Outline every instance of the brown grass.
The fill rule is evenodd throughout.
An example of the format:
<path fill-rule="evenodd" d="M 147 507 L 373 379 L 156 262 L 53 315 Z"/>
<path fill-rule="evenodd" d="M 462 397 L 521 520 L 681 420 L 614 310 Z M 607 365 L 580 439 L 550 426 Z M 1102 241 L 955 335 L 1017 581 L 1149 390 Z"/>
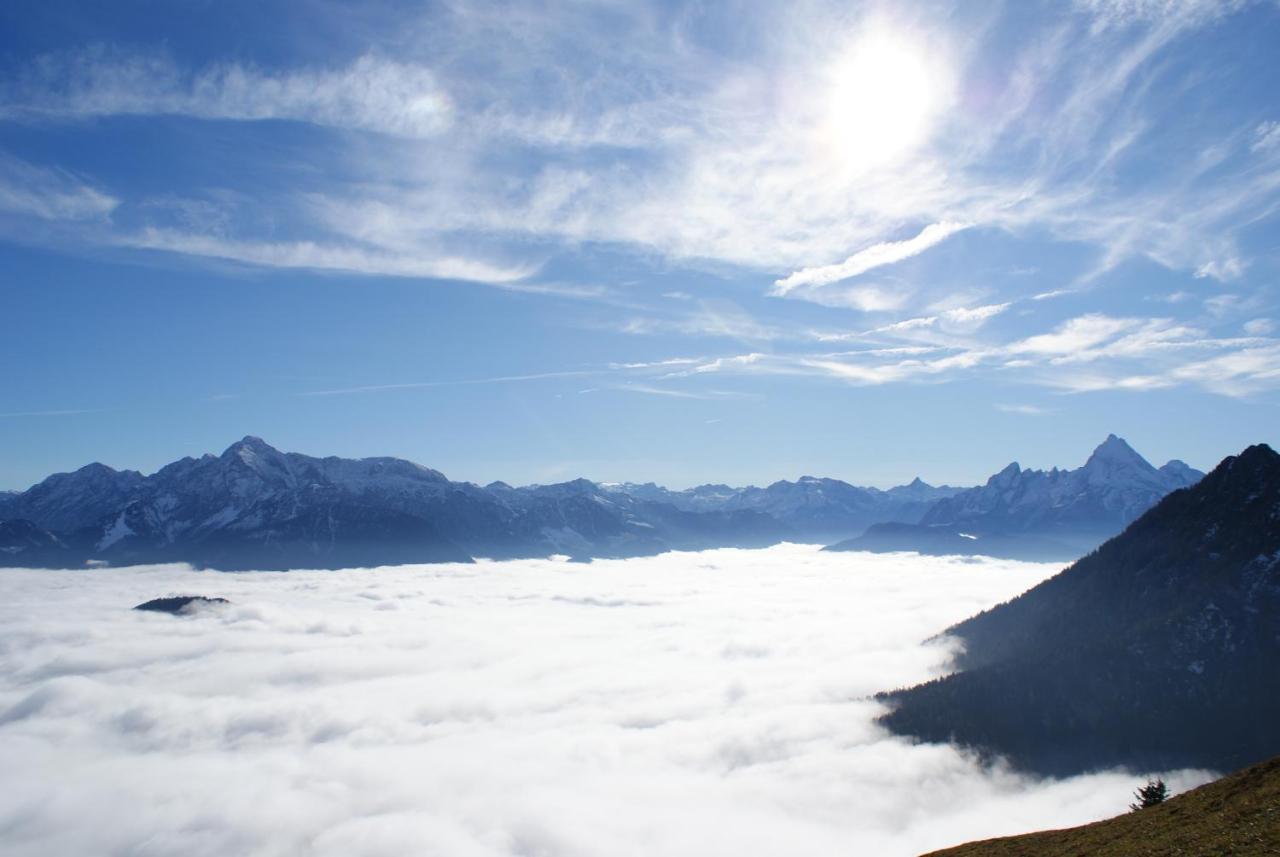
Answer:
<path fill-rule="evenodd" d="M 981 841 L 931 853 L 925 857 L 1223 857 L 1275 857 L 1280 854 L 1280 756 L 1175 797 L 1158 806 L 1080 827 Z"/>

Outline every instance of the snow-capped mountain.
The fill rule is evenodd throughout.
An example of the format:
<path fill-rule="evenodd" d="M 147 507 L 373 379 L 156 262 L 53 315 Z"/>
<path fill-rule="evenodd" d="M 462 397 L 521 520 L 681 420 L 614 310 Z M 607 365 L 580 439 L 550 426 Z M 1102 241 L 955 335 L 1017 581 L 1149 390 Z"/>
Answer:
<path fill-rule="evenodd" d="M 1016 462 L 990 478 L 985 486 L 971 489 L 938 503 L 921 519 L 921 524 L 957 526 L 978 533 L 1039 531 L 1047 534 L 1116 534 L 1171 491 L 1194 484 L 1205 475 L 1176 460 L 1157 470 L 1123 440 L 1113 434 L 1095 449 L 1083 466 L 1074 470 L 1022 470 Z"/>
<path fill-rule="evenodd" d="M 672 491 L 652 483 L 638 484 L 625 483 L 605 486 L 610 492 L 672 505 L 679 509 L 694 512 L 721 511 L 725 512 L 748 511 L 769 515 L 800 537 L 818 542 L 842 539 L 861 532 L 874 523 L 888 521 L 917 522 L 936 500 L 955 495 L 964 489 L 947 486 L 931 486 L 917 477 L 912 483 L 886 490 L 855 486 L 837 479 L 803 476 L 797 481 L 779 481 L 763 488 L 752 486 L 736 488 L 721 484 L 710 484 L 680 491 Z"/>
<path fill-rule="evenodd" d="M 1121 527 L 1170 489 L 1199 475 L 1177 461 L 1157 471 L 1116 438 L 1109 439 L 1080 471 L 1023 471 L 1013 464 L 982 488 L 966 490 L 915 482 L 887 490 L 857 487 L 841 481 L 808 476 L 759 488 L 710 485 L 675 492 L 651 483 L 602 485 L 585 479 L 515 488 L 499 481 L 486 486 L 452 481 L 436 470 L 395 458 L 340 459 L 281 452 L 256 437 L 245 437 L 220 454 L 177 460 L 149 476 L 93 464 L 72 473 L 54 475 L 21 494 L 0 496 L 0 521 L 22 521 L 4 563 L 78 564 L 88 559 L 117 563 L 181 561 L 221 568 L 335 567 L 563 554 L 581 558 L 641 555 L 673 549 L 768 545 L 784 539 L 816 541 L 846 538 L 882 522 L 948 521 L 983 533 L 1019 521 L 1029 527 L 1052 521 Z"/>
<path fill-rule="evenodd" d="M 582 558 L 650 554 L 674 548 L 771 544 L 790 534 L 771 517 L 747 511 L 693 512 L 603 489 L 587 480 L 515 489 L 499 483 L 486 487 L 451 481 L 437 471 L 396 458 L 342 459 L 283 453 L 255 437 L 245 437 L 218 456 L 183 458 L 149 476 L 92 465 L 70 474 L 55 474 L 23 494 L 0 500 L 0 519 L 24 522 L 24 541 L 0 561 L 47 565 L 48 545 L 37 554 L 25 548 L 30 530 L 45 533 L 64 549 L 61 564 L 93 559 L 115 563 L 181 561 L 222 568 L 336 567 L 436 561 L 469 561 L 473 556 L 500 557 L 545 556 L 556 552 Z"/>
<path fill-rule="evenodd" d="M 870 527 L 863 536 L 830 546 L 834 550 L 866 550 L 877 551 L 914 550 L 927 553 L 972 553 L 1040 560 L 1075 559 L 1119 532 L 1172 491 L 1195 484 L 1204 474 L 1175 459 L 1157 470 L 1123 440 L 1113 434 L 1094 450 L 1084 465 L 1078 469 L 1024 470 L 1015 461 L 981 485 L 935 502 L 914 526 L 887 524 Z"/>
<path fill-rule="evenodd" d="M 0 519 L 26 519 L 34 521 L 49 530 L 72 532 L 95 523 L 104 515 L 121 507 L 144 480 L 142 474 L 131 470 L 119 471 L 95 462 L 71 473 L 54 474 L 25 492 L 0 495 Z"/>

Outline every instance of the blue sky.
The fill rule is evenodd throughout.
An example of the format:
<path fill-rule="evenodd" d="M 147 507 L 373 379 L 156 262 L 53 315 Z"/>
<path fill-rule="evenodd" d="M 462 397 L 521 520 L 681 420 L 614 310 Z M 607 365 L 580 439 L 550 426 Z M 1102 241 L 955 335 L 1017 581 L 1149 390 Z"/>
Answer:
<path fill-rule="evenodd" d="M 17 488 L 92 460 L 149 471 L 179 456 L 219 450 L 246 433 L 311 454 L 401 455 L 472 481 L 654 480 L 678 487 L 709 481 L 759 483 L 817 473 L 864 484 L 980 481 L 1013 458 L 1028 466 L 1077 465 L 1108 432 L 1120 433 L 1157 464 L 1176 456 L 1203 468 L 1255 441 L 1276 442 L 1280 341 L 1276 287 L 1280 241 L 1280 4 L 1189 0 L 1090 0 L 1074 3 L 440 3 L 232 2 L 9 3 L 0 8 L 0 360 L 0 487 Z"/>

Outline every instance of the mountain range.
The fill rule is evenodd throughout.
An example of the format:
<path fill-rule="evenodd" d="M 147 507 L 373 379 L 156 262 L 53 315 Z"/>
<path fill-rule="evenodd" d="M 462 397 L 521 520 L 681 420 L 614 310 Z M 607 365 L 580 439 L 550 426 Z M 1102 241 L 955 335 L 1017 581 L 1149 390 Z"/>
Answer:
<path fill-rule="evenodd" d="M 928 538 L 953 537 L 946 552 L 995 553 L 1009 521 L 1016 522 L 1020 547 L 1037 538 L 1053 546 L 1050 553 L 1081 552 L 1062 537 L 1080 530 L 1093 537 L 1114 532 L 1169 491 L 1199 477 L 1199 473 L 1175 461 L 1157 471 L 1113 435 L 1080 471 L 1021 471 L 1015 464 L 974 490 L 928 484 L 920 480 L 886 490 L 809 476 L 764 487 L 705 485 L 677 492 L 651 483 L 597 483 L 583 479 L 558 484 L 515 487 L 498 481 L 484 486 L 452 481 L 436 470 L 395 458 L 346 459 L 285 453 L 250 435 L 216 455 L 180 459 L 149 475 L 95 464 L 51 476 L 26 491 L 0 495 L 0 557 L 6 564 L 56 567 L 94 562 L 110 564 L 181 561 L 223 569 L 368 566 L 403 563 L 567 555 L 578 559 L 647 555 L 673 549 L 763 546 L 785 540 L 823 543 L 904 530 L 910 537 L 886 548 L 931 551 Z"/>
<path fill-rule="evenodd" d="M 892 708 L 881 721 L 896 733 L 932 741 L 952 741 L 1007 758 L 1018 767 L 1055 776 L 1122 765 L 1145 772 L 1191 766 L 1229 771 L 1280 753 L 1280 522 L 1280 454 L 1259 444 L 1225 460 L 1194 486 L 1169 494 L 1122 533 L 1065 570 L 1013 600 L 968 619 L 943 633 L 964 643 L 953 674 L 916 687 L 880 695 Z"/>
<path fill-rule="evenodd" d="M 1081 556 L 1119 532 L 1171 491 L 1195 484 L 1204 474 L 1175 459 L 1156 469 L 1123 440 L 1112 434 L 1094 451 L 1082 467 L 1072 470 L 1023 470 L 1016 461 L 991 477 L 984 486 L 957 492 L 930 505 L 918 522 L 902 521 L 872 525 L 863 535 L 830 546 L 829 550 L 910 551 L 932 554 L 978 554 L 1034 560 L 1070 560 Z"/>

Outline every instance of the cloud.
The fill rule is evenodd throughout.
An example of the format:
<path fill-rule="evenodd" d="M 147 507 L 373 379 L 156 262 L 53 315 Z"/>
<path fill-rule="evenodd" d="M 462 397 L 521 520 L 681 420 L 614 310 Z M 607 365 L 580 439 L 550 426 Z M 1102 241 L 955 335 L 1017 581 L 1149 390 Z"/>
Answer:
<path fill-rule="evenodd" d="M 1243 329 L 1246 334 L 1250 336 L 1267 336 L 1275 332 L 1276 327 L 1274 323 L 1271 319 L 1263 318 L 1257 318 L 1244 323 Z"/>
<path fill-rule="evenodd" d="M 525 287 L 519 282 L 535 274 L 539 266 L 530 264 L 505 265 L 453 255 L 422 252 L 410 255 L 387 251 L 376 247 L 319 243 L 311 241 L 276 242 L 230 239 L 212 235 L 188 233 L 166 229 L 148 228 L 139 233 L 118 238 L 118 244 L 135 248 L 221 259 L 273 268 L 295 268 L 350 272 L 362 274 L 468 281 L 519 289 Z M 531 286 L 531 290 L 556 293 L 554 286 Z"/>
<path fill-rule="evenodd" d="M 1007 310 L 1012 304 L 1011 302 L 999 303 L 970 308 L 958 308 L 946 311 L 942 314 L 945 319 L 959 324 L 974 325 L 979 325 Z"/>
<path fill-rule="evenodd" d="M 669 387 L 661 387 L 648 384 L 628 383 L 608 387 L 612 390 L 664 397 L 683 399 L 709 400 L 741 397 L 741 394 L 725 391 L 694 391 L 677 389 Z"/>
<path fill-rule="evenodd" d="M 918 295 L 926 307 L 947 283 L 911 282 L 834 291 L 833 283 L 903 261 L 972 223 L 983 226 L 983 238 L 1067 244 L 1096 266 L 1079 278 L 1089 282 L 1134 257 L 1219 278 L 1241 277 L 1250 264 L 1236 233 L 1270 213 L 1280 181 L 1275 146 L 1261 146 L 1245 168 L 1233 159 L 1275 130 L 1237 112 L 1192 134 L 1171 161 L 1163 142 L 1179 132 L 1203 68 L 1187 57 L 1185 35 L 1238 8 L 1239 3 L 1095 1 L 1019 19 L 1017 44 L 1004 41 L 1005 23 L 988 15 L 928 16 L 881 8 L 871 14 L 820 1 L 798 16 L 785 6 L 675 10 L 647 4 L 570 4 L 550 17 L 534 3 L 390 16 L 371 11 L 332 61 L 263 65 L 228 59 L 200 65 L 108 46 L 35 58 L 0 91 L 0 118 L 41 125 L 115 115 L 173 115 L 233 121 L 286 120 L 373 133 L 299 136 L 260 161 L 256 143 L 238 148 L 276 180 L 252 191 L 252 210 L 295 237 L 283 250 L 257 251 L 263 233 L 251 223 L 218 238 L 245 263 L 271 266 L 314 244 L 304 255 L 339 256 L 362 272 L 390 276 L 423 269 L 439 247 L 495 249 L 574 254 L 590 241 L 664 263 L 729 265 L 775 278 L 774 293 L 869 312 L 904 310 Z M 897 106 L 858 58 L 864 54 L 927 84 Z M 125 200 L 140 222 L 93 239 L 133 246 L 146 227 L 163 229 L 147 199 Z M 239 158 L 230 174 L 213 159 L 189 191 L 244 182 Z M 166 242 L 173 252 L 204 256 L 201 231 Z M 327 31 L 342 32 L 347 12 L 314 10 Z M 910 141 L 871 138 L 902 120 L 913 129 Z M 489 282 L 507 265 L 471 262 L 482 270 L 461 278 Z M 887 112 L 879 126 L 863 113 L 868 105 Z M 361 53 L 371 41 L 387 45 L 388 54 Z"/>
<path fill-rule="evenodd" d="M 1220 260 L 1214 259 L 1202 264 L 1195 270 L 1194 275 L 1197 279 L 1212 278 L 1221 281 L 1227 281 L 1237 279 L 1242 275 L 1245 269 L 1245 265 L 1239 258 L 1232 257 Z"/>
<path fill-rule="evenodd" d="M 102 412 L 98 409 L 64 409 L 60 410 L 43 410 L 12 412 L 8 412 L 0 413 L 0 418 L 50 417 L 51 416 L 64 416 L 97 413 Z"/>
<path fill-rule="evenodd" d="M 811 547 L 784 546 L 762 551 L 723 550 L 574 566 L 549 560 L 319 572 L 222 574 L 164 567 L 66 572 L 8 570 L 0 620 L 0 812 L 6 855 L 137 853 L 208 855 L 257 852 L 378 857 L 408 853 L 460 857 L 518 855 L 860 854 L 907 857 L 970 839 L 1082 823 L 1124 812 L 1138 776 L 1113 772 L 1057 781 L 1024 778 L 946 747 L 891 738 L 871 722 L 881 709 L 870 693 L 939 675 L 950 649 L 918 642 L 955 621 L 1022 592 L 1057 568 L 1005 561 L 823 553 Z M 140 601 L 174 592 L 225 596 L 231 605 L 180 618 L 130 611 Z M 1176 772 L 1165 777 L 1177 792 L 1207 779 L 1204 773 Z"/>
<path fill-rule="evenodd" d="M 851 309 L 869 313 L 882 313 L 902 309 L 910 301 L 910 296 L 905 290 L 888 288 L 881 286 L 855 286 L 842 288 L 829 287 L 819 288 L 804 287 L 788 292 L 785 296 L 801 299 L 824 306 Z"/>
<path fill-rule="evenodd" d="M 1155 22 L 1164 22 L 1171 26 L 1184 26 L 1229 13 L 1245 4 L 1239 0 L 1076 0 L 1076 5 L 1096 17 L 1096 29 L 1104 29 L 1108 27 L 1123 27 Z"/>
<path fill-rule="evenodd" d="M 0 212 L 28 215 L 49 221 L 95 221 L 108 217 L 119 205 L 118 199 L 62 170 L 39 167 L 0 151 Z"/>
<path fill-rule="evenodd" d="M 165 56 L 124 55 L 99 48 L 78 53 L 44 56 L 31 63 L 25 73 L 0 91 L 0 118 L 70 120 L 123 115 L 182 115 L 201 119 L 245 121 L 288 120 L 416 138 L 436 136 L 451 124 L 451 101 L 428 68 L 371 55 L 362 56 L 345 68 L 272 71 L 236 63 L 219 64 L 196 72 L 187 72 Z"/>
<path fill-rule="evenodd" d="M 1280 145 L 1280 121 L 1272 121 L 1262 123 L 1255 129 L 1254 140 L 1251 145 L 1251 151 L 1258 152 L 1272 149 Z"/>
<path fill-rule="evenodd" d="M 802 286 L 823 286 L 857 276 L 875 268 L 894 264 L 921 253 L 936 245 L 957 232 L 969 228 L 970 224 L 944 221 L 928 225 L 912 238 L 894 242 L 881 242 L 862 250 L 838 264 L 801 269 L 775 282 L 774 295 L 785 295 Z"/>
<path fill-rule="evenodd" d="M 332 389 L 309 391 L 297 394 L 303 396 L 328 396 L 360 394 L 404 390 L 459 386 L 497 384 L 588 376 L 601 374 L 600 370 L 569 370 L 561 371 L 501 376 L 475 379 L 443 380 L 369 385 Z"/>
<path fill-rule="evenodd" d="M 1138 322 L 1132 319 L 1110 317 L 1103 314 L 1094 313 L 1074 318 L 1064 323 L 1054 332 L 1032 336 L 1008 346 L 1011 352 L 1055 355 L 1074 354 L 1105 342 L 1120 333 L 1133 328 Z"/>
<path fill-rule="evenodd" d="M 1005 413 L 1033 416 L 1040 416 L 1052 413 L 1052 411 L 1039 406 L 1027 404 L 1015 404 L 1002 403 L 994 405 L 996 409 Z"/>
<path fill-rule="evenodd" d="M 1280 387 L 1280 372 L 1273 371 L 1276 345 L 1265 324 L 1255 326 L 1243 337 L 1214 335 L 1204 329 L 1167 318 L 1115 317 L 1093 312 L 1065 320 L 1046 332 L 1001 343 L 978 340 L 973 334 L 984 320 L 1005 311 L 1005 303 L 976 308 L 954 310 L 854 333 L 810 332 L 809 339 L 820 343 L 853 342 L 881 345 L 844 351 L 791 350 L 718 357 L 673 374 L 782 375 L 805 376 L 858 385 L 878 385 L 898 383 L 935 383 L 975 376 L 1059 391 L 1086 392 L 1114 389 L 1142 391 L 1192 385 L 1219 395 L 1238 396 Z M 949 322 L 947 316 L 954 313 L 961 321 Z"/>
<path fill-rule="evenodd" d="M 784 336 L 784 331 L 760 322 L 731 300 L 704 300 L 696 300 L 696 305 L 686 311 L 672 312 L 662 316 L 645 315 L 607 323 L 610 328 L 627 334 L 642 335 L 664 334 L 673 332 L 698 337 L 715 337 L 749 341 L 770 341 Z"/>

